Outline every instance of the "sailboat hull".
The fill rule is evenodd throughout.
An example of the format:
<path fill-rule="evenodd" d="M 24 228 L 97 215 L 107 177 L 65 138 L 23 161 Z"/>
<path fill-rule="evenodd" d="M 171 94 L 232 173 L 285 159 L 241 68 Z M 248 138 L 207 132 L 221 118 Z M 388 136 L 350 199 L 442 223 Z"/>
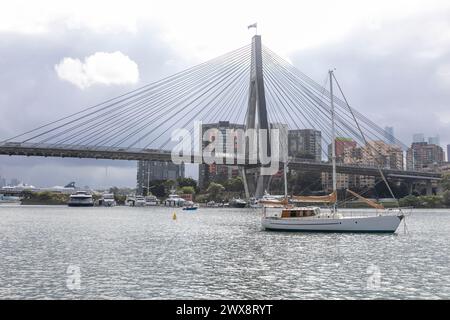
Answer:
<path fill-rule="evenodd" d="M 354 233 L 358 232 L 369 233 L 394 233 L 397 229 L 404 215 L 387 215 L 385 216 L 363 217 L 320 218 L 284 218 L 262 217 L 262 225 L 265 230 L 281 231 L 317 232 L 345 232 Z"/>

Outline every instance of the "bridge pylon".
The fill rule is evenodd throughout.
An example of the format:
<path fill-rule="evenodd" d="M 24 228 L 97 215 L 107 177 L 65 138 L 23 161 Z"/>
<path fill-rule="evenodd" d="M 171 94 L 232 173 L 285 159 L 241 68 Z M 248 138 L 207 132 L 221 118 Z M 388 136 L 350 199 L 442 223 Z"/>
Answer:
<path fill-rule="evenodd" d="M 265 129 L 267 133 L 266 139 L 267 155 L 269 158 L 271 154 L 270 145 L 270 129 L 268 119 L 266 104 L 263 72 L 262 49 L 261 35 L 255 35 L 252 39 L 250 77 L 248 102 L 246 122 L 246 129 Z M 246 196 L 248 198 L 252 195 L 256 197 L 261 197 L 269 185 L 270 176 L 265 175 L 261 175 L 261 168 L 254 168 L 250 169 L 245 167 L 241 167 L 241 173 L 243 177 Z M 249 139 L 246 137 L 246 156 L 249 160 Z M 261 145 L 261 141 L 258 140 L 258 149 Z"/>

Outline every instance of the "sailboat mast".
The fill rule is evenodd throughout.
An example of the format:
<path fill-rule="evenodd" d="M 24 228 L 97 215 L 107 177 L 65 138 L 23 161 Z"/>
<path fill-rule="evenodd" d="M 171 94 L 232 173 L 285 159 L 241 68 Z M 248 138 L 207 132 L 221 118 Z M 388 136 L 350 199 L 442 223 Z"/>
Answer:
<path fill-rule="evenodd" d="M 336 146 L 335 139 L 336 141 L 335 132 L 335 115 L 334 106 L 333 85 L 333 70 L 329 70 L 330 86 L 330 97 L 331 113 L 331 117 L 332 149 L 332 175 L 333 193 L 337 192 L 336 171 L 336 149 L 335 151 Z M 334 203 L 333 209 L 335 210 L 336 209 L 336 205 Z"/>
<path fill-rule="evenodd" d="M 285 158 L 283 171 L 284 173 L 284 191 L 285 197 L 287 200 L 288 195 L 287 180 L 287 165 L 286 160 Z"/>

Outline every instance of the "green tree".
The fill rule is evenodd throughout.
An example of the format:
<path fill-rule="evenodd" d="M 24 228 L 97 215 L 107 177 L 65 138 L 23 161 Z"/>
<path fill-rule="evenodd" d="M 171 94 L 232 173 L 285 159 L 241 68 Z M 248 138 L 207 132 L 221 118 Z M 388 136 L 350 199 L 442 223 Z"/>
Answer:
<path fill-rule="evenodd" d="M 194 188 L 197 188 L 197 181 L 191 178 L 178 178 L 177 181 L 177 183 L 180 188 L 183 187 L 190 186 Z"/>
<path fill-rule="evenodd" d="M 168 193 L 170 189 L 166 187 L 165 180 L 152 180 L 154 181 L 150 181 L 149 191 L 154 195 L 159 198 L 163 198 L 167 197 Z"/>
<path fill-rule="evenodd" d="M 442 195 L 442 201 L 445 206 L 450 207 L 450 190 L 446 190 Z"/>
<path fill-rule="evenodd" d="M 440 184 L 444 191 L 450 190 L 450 174 L 445 174 L 444 176 L 443 174 L 442 181 L 441 179 Z"/>
<path fill-rule="evenodd" d="M 405 197 L 404 197 L 399 200 L 399 205 L 403 207 L 418 207 L 420 203 L 419 198 L 413 195 L 409 195 Z"/>
<path fill-rule="evenodd" d="M 295 174 L 292 174 L 288 180 L 288 188 L 296 195 L 310 195 L 314 191 L 318 191 L 322 190 L 321 177 L 320 173 L 308 172 L 300 172 L 300 171 Z M 284 189 L 284 184 L 283 187 Z"/>
<path fill-rule="evenodd" d="M 221 201 L 223 197 L 223 193 L 225 190 L 225 189 L 221 184 L 213 182 L 211 182 L 208 187 L 207 189 L 208 197 L 209 200 L 216 201 L 216 202 Z"/>
<path fill-rule="evenodd" d="M 242 177 L 238 176 L 238 177 L 231 178 L 226 181 L 223 185 L 226 191 L 235 192 L 243 192 L 244 190 L 244 186 Z"/>
<path fill-rule="evenodd" d="M 190 194 L 194 195 L 196 192 L 195 193 L 195 188 L 192 186 L 184 186 L 179 189 L 182 194 Z"/>
<path fill-rule="evenodd" d="M 434 196 L 422 196 L 418 197 L 419 201 L 419 205 L 424 208 L 437 208 L 442 207 L 442 199 L 440 196 L 436 196 L 432 195 Z"/>

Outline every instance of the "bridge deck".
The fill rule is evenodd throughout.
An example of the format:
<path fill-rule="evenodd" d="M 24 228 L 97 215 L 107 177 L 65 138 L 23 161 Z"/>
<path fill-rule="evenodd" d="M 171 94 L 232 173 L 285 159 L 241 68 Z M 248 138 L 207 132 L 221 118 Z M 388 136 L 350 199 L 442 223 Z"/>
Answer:
<path fill-rule="evenodd" d="M 90 147 L 71 145 L 58 146 L 38 144 L 9 142 L 0 144 L 0 155 L 19 156 L 58 157 L 65 158 L 87 158 L 96 159 L 129 160 L 171 161 L 171 151 L 166 150 L 144 149 L 128 149 L 108 147 Z M 434 173 L 393 169 L 382 169 L 384 174 L 388 177 L 400 179 L 419 180 L 441 180 L 441 173 Z M 302 159 L 289 158 L 289 168 L 299 170 L 318 172 L 331 172 L 332 168 L 331 164 L 327 162 L 315 162 Z M 345 164 L 337 164 L 336 169 L 337 173 L 371 176 L 380 176 L 379 169 L 375 167 Z M 196 163 L 192 156 L 191 163 Z"/>

